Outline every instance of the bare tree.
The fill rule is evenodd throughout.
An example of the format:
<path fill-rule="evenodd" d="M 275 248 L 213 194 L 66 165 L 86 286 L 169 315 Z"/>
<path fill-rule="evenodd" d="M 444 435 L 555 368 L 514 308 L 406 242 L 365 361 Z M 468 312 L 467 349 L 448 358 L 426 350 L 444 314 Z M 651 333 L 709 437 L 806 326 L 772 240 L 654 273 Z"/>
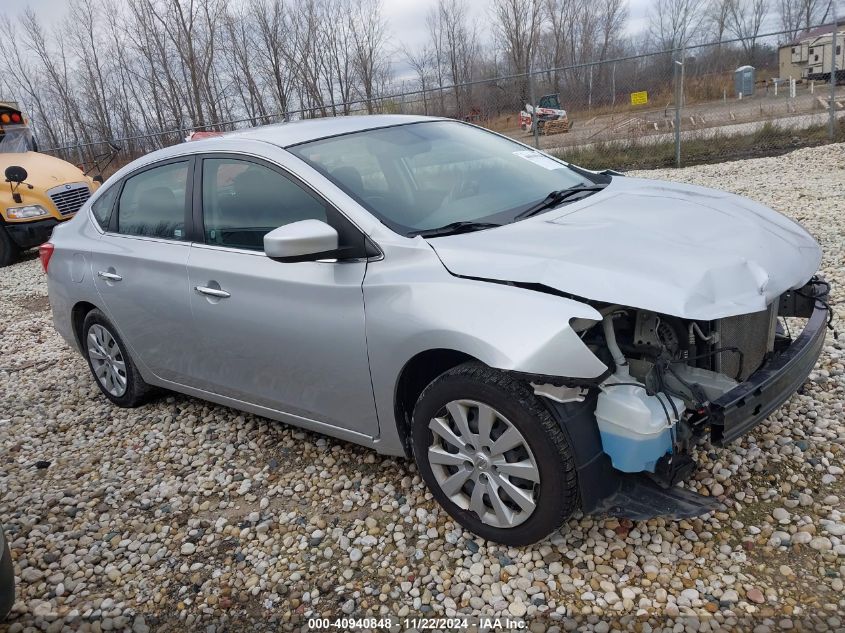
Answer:
<path fill-rule="evenodd" d="M 682 49 L 690 44 L 700 32 L 700 27 L 704 18 L 704 0 L 655 0 L 649 15 L 649 33 L 655 45 L 661 50 Z"/>
<path fill-rule="evenodd" d="M 294 73 L 289 61 L 293 56 L 289 49 L 291 26 L 286 9 L 280 0 L 252 0 L 249 11 L 256 23 L 257 28 L 256 47 L 258 54 L 258 64 L 277 110 L 287 112 L 290 108 L 290 101 Z"/>
<path fill-rule="evenodd" d="M 543 66 L 558 68 L 577 63 L 586 58 L 586 49 L 591 48 L 593 43 L 587 40 L 593 37 L 595 27 L 589 13 L 589 4 L 584 0 L 546 0 L 546 11 L 548 18 L 549 29 L 542 37 L 543 45 L 539 47 L 539 56 Z M 550 79 L 554 92 L 560 92 L 564 74 L 556 70 Z"/>
<path fill-rule="evenodd" d="M 254 33 L 259 29 L 254 29 L 253 18 L 248 12 L 234 13 L 230 11 L 225 15 L 226 39 L 225 49 L 228 54 L 224 56 L 228 63 L 230 74 L 239 99 L 247 116 L 267 118 L 268 110 L 265 98 L 256 75 L 257 68 L 252 59 L 252 52 L 258 47 Z"/>
<path fill-rule="evenodd" d="M 105 76 L 106 70 L 102 56 L 102 43 L 98 27 L 100 10 L 91 0 L 71 0 L 70 7 L 73 17 L 66 16 L 62 29 L 69 33 L 74 53 L 79 63 L 79 74 L 82 91 L 87 111 L 93 115 L 96 135 L 101 138 L 111 138 L 113 134 L 110 108 L 106 92 L 107 85 Z"/>
<path fill-rule="evenodd" d="M 327 110 L 321 83 L 320 70 L 323 64 L 322 59 L 324 52 L 320 40 L 314 35 L 319 31 L 322 18 L 317 0 L 304 0 L 295 6 L 292 15 L 291 39 L 293 44 L 286 51 L 288 62 L 295 71 L 297 81 L 295 87 L 301 107 L 309 112 L 309 116 L 327 116 Z"/>
<path fill-rule="evenodd" d="M 40 67 L 24 56 L 27 49 L 20 45 L 22 41 L 9 38 L 0 38 L 0 64 L 3 71 L 2 76 L 6 94 L 26 100 L 34 110 L 30 113 L 35 119 L 38 128 L 46 132 L 47 139 L 50 144 L 58 144 L 65 141 L 62 114 L 55 110 L 55 103 L 43 89 L 44 84 L 39 79 Z"/>
<path fill-rule="evenodd" d="M 706 10 L 706 21 L 714 40 L 720 43 L 724 40 L 728 30 L 728 23 L 731 10 L 731 6 L 734 0 L 710 0 Z M 788 2 L 793 0 L 782 0 Z"/>
<path fill-rule="evenodd" d="M 428 17 L 427 22 L 434 55 L 438 84 L 441 88 L 446 84 L 451 84 L 454 95 L 456 114 L 466 113 L 469 91 L 461 88 L 460 84 L 471 81 L 479 50 L 477 30 L 469 21 L 464 0 L 438 0 L 437 7 L 432 9 Z M 446 112 L 443 90 L 440 90 L 441 111 Z"/>
<path fill-rule="evenodd" d="M 515 73 L 526 74 L 532 70 L 534 59 L 534 52 L 538 42 L 543 21 L 542 5 L 540 0 L 495 0 L 493 7 L 495 19 L 494 25 L 498 36 L 506 51 Z M 523 102 L 529 97 L 529 78 L 525 76 L 519 80 L 519 99 Z"/>
<path fill-rule="evenodd" d="M 804 28 L 809 30 L 812 26 L 826 23 L 833 9 L 832 4 L 835 0 L 803 0 L 802 4 L 804 19 Z"/>
<path fill-rule="evenodd" d="M 350 28 L 350 32 L 354 48 L 355 60 L 361 84 L 361 89 L 366 100 L 367 109 L 369 113 L 373 112 L 376 89 L 380 76 L 385 70 L 384 54 L 387 41 L 387 29 L 381 10 L 381 0 L 353 0 Z"/>
<path fill-rule="evenodd" d="M 731 0 L 729 7 L 727 27 L 737 38 L 741 38 L 741 44 L 750 64 L 755 64 L 758 45 L 758 37 L 768 12 L 768 0 Z"/>
<path fill-rule="evenodd" d="M 788 32 L 785 36 L 787 40 L 795 40 L 801 32 L 826 22 L 831 12 L 833 0 L 779 0 L 778 12 L 781 28 Z"/>
<path fill-rule="evenodd" d="M 426 115 L 430 114 L 430 100 L 429 93 L 432 82 L 436 83 L 435 56 L 433 52 L 429 46 L 425 46 L 416 52 L 407 49 L 403 52 L 405 60 L 410 67 L 415 72 L 419 86 L 422 92 L 421 96 L 423 103 L 423 110 Z"/>
<path fill-rule="evenodd" d="M 383 108 L 393 80 L 389 61 L 390 33 L 377 0 L 69 0 L 73 15 L 50 30 L 28 10 L 15 21 L 15 39 L 0 39 L 0 83 L 8 95 L 24 101 L 47 146 L 114 137 L 156 136 L 128 141 L 133 153 L 180 140 L 186 130 L 202 127 L 231 130 L 241 118 L 259 123 L 284 118 L 348 114 L 365 107 L 369 113 Z M 680 50 L 705 38 L 724 41 L 729 33 L 742 39 L 742 44 L 727 43 L 715 50 L 737 60 L 759 57 L 761 28 L 770 5 L 791 37 L 827 19 L 832 0 L 654 0 L 646 43 L 626 32 L 626 0 L 491 0 L 490 24 L 470 18 L 466 0 L 438 0 L 426 19 L 427 42 L 421 47 L 401 51 L 422 91 L 420 110 L 463 117 L 477 108 L 487 113 L 513 112 L 528 97 L 526 79 L 500 79 L 476 86 L 473 80 L 545 68 L 551 69 L 536 77 L 538 96 L 545 91 L 560 92 L 564 103 L 592 106 L 594 95 L 616 96 L 619 81 L 621 92 L 656 85 L 656 77 L 666 77 L 654 60 L 594 63 L 648 48 Z M 697 68 L 724 66 L 712 53 L 700 53 Z"/>

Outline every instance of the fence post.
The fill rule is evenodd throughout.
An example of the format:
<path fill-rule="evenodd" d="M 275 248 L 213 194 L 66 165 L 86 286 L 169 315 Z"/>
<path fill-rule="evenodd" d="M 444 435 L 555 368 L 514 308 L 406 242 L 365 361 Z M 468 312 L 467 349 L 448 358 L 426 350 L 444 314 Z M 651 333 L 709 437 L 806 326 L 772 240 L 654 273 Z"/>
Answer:
<path fill-rule="evenodd" d="M 615 62 L 612 66 L 611 90 L 612 92 L 612 109 L 615 113 L 616 89 L 615 75 L 616 67 Z"/>
<path fill-rule="evenodd" d="M 539 149 L 539 111 L 538 101 L 535 94 L 534 81 L 533 74 L 529 65 L 528 73 L 529 97 L 533 108 L 532 117 L 532 121 L 534 144 L 535 148 Z"/>
<path fill-rule="evenodd" d="M 677 168 L 681 167 L 681 110 L 682 88 L 681 72 L 683 67 L 683 62 L 675 58 L 673 65 L 674 69 L 675 91 L 675 139 L 675 162 Z M 676 57 L 680 53 L 676 51 Z"/>
<path fill-rule="evenodd" d="M 837 56 L 836 52 L 837 40 L 837 32 L 839 27 L 837 17 L 837 0 L 831 1 L 833 23 L 832 38 L 832 54 L 830 80 L 829 126 L 829 136 L 831 141 L 835 140 L 836 132 L 835 98 L 836 94 L 836 66 Z"/>
<path fill-rule="evenodd" d="M 81 142 L 77 138 L 78 143 L 76 147 L 76 151 L 77 157 L 78 165 L 84 172 L 84 163 L 81 146 Z"/>

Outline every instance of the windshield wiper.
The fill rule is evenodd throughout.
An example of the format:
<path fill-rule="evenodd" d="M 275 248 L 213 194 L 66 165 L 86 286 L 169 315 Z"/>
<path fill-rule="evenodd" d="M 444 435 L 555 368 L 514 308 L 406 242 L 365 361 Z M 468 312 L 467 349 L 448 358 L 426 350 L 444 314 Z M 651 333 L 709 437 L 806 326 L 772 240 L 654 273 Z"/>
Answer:
<path fill-rule="evenodd" d="M 533 216 L 541 212 L 554 207 L 574 195 L 586 192 L 596 192 L 601 190 L 607 185 L 576 185 L 566 189 L 552 191 L 546 198 L 522 211 L 514 217 L 514 221 Z"/>
<path fill-rule="evenodd" d="M 434 237 L 451 235 L 498 227 L 502 224 L 489 222 L 469 221 L 457 221 L 444 225 L 444 226 L 410 232 L 407 236 L 412 237 L 418 235 L 424 237 Z"/>

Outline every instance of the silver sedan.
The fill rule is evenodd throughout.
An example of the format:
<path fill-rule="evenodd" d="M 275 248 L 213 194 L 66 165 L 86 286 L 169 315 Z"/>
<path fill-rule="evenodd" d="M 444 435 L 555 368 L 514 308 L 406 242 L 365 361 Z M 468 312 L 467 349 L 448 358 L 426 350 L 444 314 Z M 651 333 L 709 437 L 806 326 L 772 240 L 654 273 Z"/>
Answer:
<path fill-rule="evenodd" d="M 487 539 L 510 544 L 533 543 L 558 527 L 575 509 L 633 517 L 697 515 L 714 509 L 712 501 L 673 486 L 695 470 L 690 448 L 698 437 L 723 444 L 750 430 L 800 386 L 819 354 L 827 318 L 827 284 L 816 276 L 820 248 L 801 227 L 770 209 L 724 192 L 584 170 L 473 125 L 426 117 L 377 116 L 325 119 L 258 128 L 163 149 L 127 165 L 102 186 L 74 219 L 59 227 L 41 249 L 56 329 L 85 357 L 104 396 L 119 406 L 138 407 L 161 388 L 176 391 L 413 459 L 434 496 L 458 523 Z M 782 317 L 806 318 L 804 331 L 795 337 L 781 326 Z"/>

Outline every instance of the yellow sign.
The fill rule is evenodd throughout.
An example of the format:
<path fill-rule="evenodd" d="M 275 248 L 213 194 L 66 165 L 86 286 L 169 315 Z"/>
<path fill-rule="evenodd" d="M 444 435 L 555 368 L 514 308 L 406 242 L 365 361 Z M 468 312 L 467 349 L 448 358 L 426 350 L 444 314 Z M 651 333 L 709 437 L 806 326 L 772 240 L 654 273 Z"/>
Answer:
<path fill-rule="evenodd" d="M 637 92 L 631 93 L 631 105 L 643 105 L 648 103 L 648 95 L 647 91 Z"/>

